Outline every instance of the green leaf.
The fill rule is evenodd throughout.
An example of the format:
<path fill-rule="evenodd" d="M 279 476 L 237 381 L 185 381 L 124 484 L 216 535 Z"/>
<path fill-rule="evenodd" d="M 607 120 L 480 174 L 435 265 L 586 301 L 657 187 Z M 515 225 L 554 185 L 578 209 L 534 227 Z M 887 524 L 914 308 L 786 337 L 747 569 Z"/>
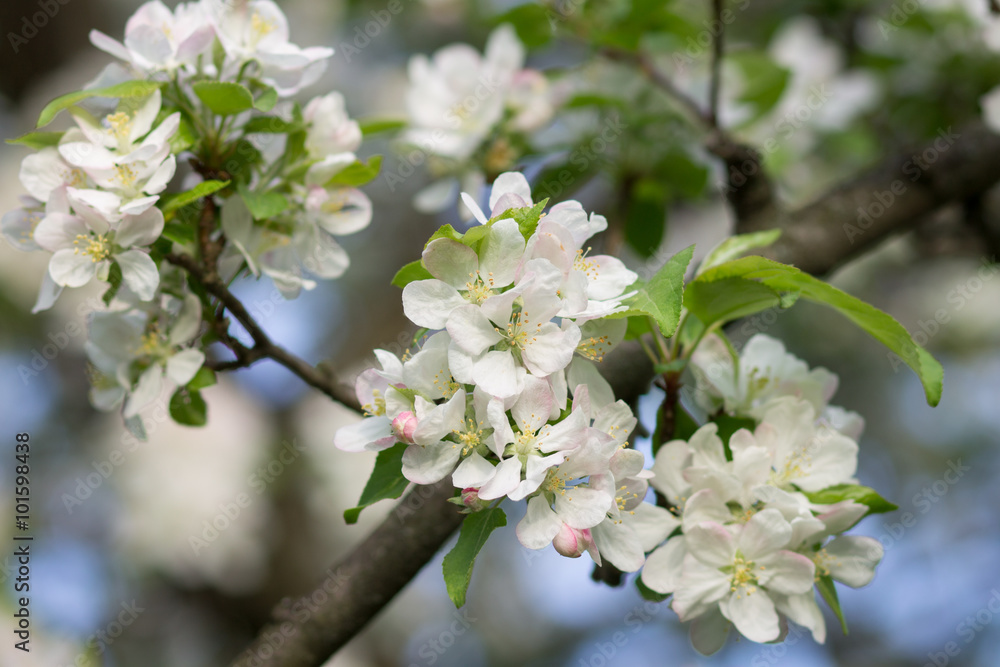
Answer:
<path fill-rule="evenodd" d="M 421 260 L 416 260 L 403 266 L 396 274 L 392 280 L 391 284 L 401 289 L 411 282 L 433 278 L 429 271 L 424 267 Z"/>
<path fill-rule="evenodd" d="M 727 52 L 727 59 L 734 63 L 743 73 L 743 85 L 739 101 L 751 105 L 754 109 L 754 120 L 770 111 L 778 102 L 784 92 L 790 78 L 790 72 L 772 60 L 767 53 L 755 51 Z"/>
<path fill-rule="evenodd" d="M 432 242 L 440 238 L 446 238 L 461 242 L 462 242 L 463 234 L 454 229 L 450 224 L 445 224 L 433 233 L 425 245 L 425 248 Z"/>
<path fill-rule="evenodd" d="M 333 176 L 326 184 L 327 187 L 335 186 L 356 187 L 366 184 L 375 179 L 378 175 L 381 165 L 382 159 L 382 155 L 372 155 L 367 162 L 358 161 L 348 166 Z"/>
<path fill-rule="evenodd" d="M 116 295 L 122 283 L 123 279 L 121 268 L 117 261 L 112 261 L 109 270 L 108 277 L 109 287 L 102 296 L 102 300 L 106 306 L 109 305 Z"/>
<path fill-rule="evenodd" d="M 707 282 L 691 281 L 686 288 L 684 299 L 684 306 L 707 327 L 716 322 L 727 322 L 771 308 L 779 306 L 781 302 L 781 295 L 775 290 L 758 282 L 738 277 L 730 277 Z"/>
<path fill-rule="evenodd" d="M 165 83 L 142 80 L 133 80 L 124 82 L 106 88 L 84 90 L 71 93 L 58 97 L 47 104 L 40 114 L 36 127 L 40 128 L 50 123 L 60 111 L 67 109 L 86 99 L 93 97 L 118 98 L 146 97 L 161 87 Z"/>
<path fill-rule="evenodd" d="M 458 609 L 465 604 L 467 591 L 476 557 L 493 531 L 498 528 L 506 525 L 506 516 L 502 509 L 496 507 L 470 514 L 464 519 L 456 546 L 445 557 L 443 563 L 443 574 L 448 594 Z"/>
<path fill-rule="evenodd" d="M 825 601 L 837 617 L 841 625 L 844 634 L 848 635 L 848 628 L 839 601 L 833 579 L 830 575 L 821 575 L 817 580 L 816 587 Z"/>
<path fill-rule="evenodd" d="M 249 182 L 253 174 L 252 167 L 260 162 L 262 158 L 260 151 L 249 140 L 242 138 L 236 142 L 226 155 L 223 164 L 225 171 L 232 176 L 232 180 L 238 183 L 245 184 Z"/>
<path fill-rule="evenodd" d="M 161 197 L 161 210 L 166 214 L 211 195 L 229 185 L 230 181 L 207 180 L 200 183 L 190 190 L 173 195 Z"/>
<path fill-rule="evenodd" d="M 188 245 L 193 244 L 196 240 L 196 229 L 191 225 L 174 221 L 166 223 L 162 232 L 162 236 L 172 242 L 184 245 Z"/>
<path fill-rule="evenodd" d="M 503 219 L 514 219 L 518 224 L 519 229 L 526 240 L 533 235 L 540 221 L 541 215 L 548 201 L 547 197 L 530 207 L 512 208 L 498 215 L 492 222 Z M 466 233 L 466 237 L 480 233 L 475 230 L 482 230 L 481 233 L 485 235 L 488 225 L 485 225 L 477 227 L 473 227 Z M 472 245 L 467 242 L 466 245 Z"/>
<path fill-rule="evenodd" d="M 207 423 L 207 406 L 199 391 L 181 387 L 175 391 L 170 401 L 169 408 L 171 417 L 179 424 L 198 427 L 203 426 Z"/>
<path fill-rule="evenodd" d="M 241 187 L 239 190 L 240 195 L 254 219 L 259 221 L 271 219 L 288 209 L 290 204 L 285 196 L 275 192 L 266 192 L 260 193 L 247 190 Z"/>
<path fill-rule="evenodd" d="M 408 445 L 404 443 L 398 443 L 393 446 L 378 453 L 373 471 L 367 482 L 356 507 L 344 511 L 344 518 L 347 524 L 355 524 L 362 510 L 380 500 L 387 499 L 394 499 L 400 497 L 407 486 L 408 482 L 402 473 L 402 457 Z"/>
<path fill-rule="evenodd" d="M 254 108 L 260 111 L 267 112 L 271 111 L 275 105 L 278 99 L 278 93 L 274 88 L 269 86 L 264 91 L 253 103 Z"/>
<path fill-rule="evenodd" d="M 64 133 L 65 132 L 46 132 L 30 132 L 14 139 L 9 139 L 5 142 L 12 145 L 20 145 L 37 150 L 44 148 L 57 146 Z"/>
<path fill-rule="evenodd" d="M 649 323 L 649 317 L 644 315 L 634 315 L 627 318 L 627 326 L 624 340 L 634 340 L 646 334 L 652 333 L 652 329 Z"/>
<path fill-rule="evenodd" d="M 637 289 L 637 294 L 623 301 L 629 310 L 611 315 L 608 319 L 616 319 L 638 315 L 648 315 L 656 321 L 663 335 L 668 338 L 673 335 L 678 325 L 682 303 L 684 273 L 693 255 L 694 245 L 678 252 L 669 260 L 661 268 L 645 286 L 633 285 L 631 289 Z"/>
<path fill-rule="evenodd" d="M 253 108 L 255 103 L 250 89 L 241 84 L 230 82 L 208 81 L 202 81 L 193 84 L 192 89 L 205 106 L 214 113 L 221 116 L 234 115 Z"/>
<path fill-rule="evenodd" d="M 625 227 L 625 241 L 644 258 L 652 257 L 660 246 L 665 232 L 669 193 L 664 184 L 655 179 L 644 178 L 635 182 L 631 188 L 626 208 Z"/>
<path fill-rule="evenodd" d="M 508 23 L 512 24 L 521 42 L 529 49 L 541 47 L 550 41 L 553 35 L 552 26 L 549 16 L 549 11 L 539 4 L 533 2 L 529 2 L 520 5 L 495 18 L 495 24 Z"/>
<path fill-rule="evenodd" d="M 203 366 L 198 371 L 192 379 L 187 384 L 188 389 L 196 391 L 215 385 L 218 381 L 214 371 Z"/>
<path fill-rule="evenodd" d="M 687 287 L 684 303 L 706 326 L 713 323 L 702 316 L 717 316 L 722 309 L 713 307 L 721 304 L 729 306 L 729 314 L 715 318 L 726 321 L 750 312 L 747 307 L 739 309 L 739 298 L 727 296 L 721 292 L 737 289 L 758 308 L 770 299 L 775 299 L 771 305 L 789 305 L 799 297 L 834 308 L 872 336 L 915 371 L 923 384 L 928 404 L 935 407 L 940 400 L 943 381 L 943 368 L 929 353 L 916 343 L 904 327 L 886 313 L 794 267 L 760 257 L 750 256 L 724 263 L 708 270 L 693 280 Z M 748 287 L 753 282 L 774 291 L 773 297 L 764 289 Z M 791 293 L 796 296 L 780 299 L 778 293 Z M 729 281 L 718 285 L 711 284 Z"/>
<path fill-rule="evenodd" d="M 262 133 L 275 134 L 287 133 L 301 129 L 299 124 L 286 121 L 276 116 L 257 116 L 250 119 L 242 128 L 244 134 Z"/>
<path fill-rule="evenodd" d="M 406 127 L 407 123 L 406 119 L 390 118 L 370 118 L 357 121 L 363 136 L 366 137 L 379 133 L 397 130 Z"/>
<path fill-rule="evenodd" d="M 722 241 L 711 250 L 702 262 L 695 275 L 697 276 L 703 273 L 708 269 L 731 260 L 738 258 L 750 250 L 771 245 L 779 238 L 782 232 L 779 228 L 765 231 L 751 233 L 732 236 Z"/>
<path fill-rule="evenodd" d="M 868 506 L 868 514 L 884 513 L 897 510 L 898 506 L 884 499 L 874 490 L 865 486 L 849 484 L 840 484 L 815 492 L 803 492 L 811 502 L 819 504 L 833 504 L 847 500 L 852 500 L 857 503 Z"/>
<path fill-rule="evenodd" d="M 688 154 L 680 150 L 674 150 L 667 153 L 657 164 L 654 170 L 656 180 L 666 185 L 669 189 L 670 193 L 678 195 L 686 199 L 695 199 L 702 194 L 708 181 L 708 168 L 704 165 L 694 161 Z"/>

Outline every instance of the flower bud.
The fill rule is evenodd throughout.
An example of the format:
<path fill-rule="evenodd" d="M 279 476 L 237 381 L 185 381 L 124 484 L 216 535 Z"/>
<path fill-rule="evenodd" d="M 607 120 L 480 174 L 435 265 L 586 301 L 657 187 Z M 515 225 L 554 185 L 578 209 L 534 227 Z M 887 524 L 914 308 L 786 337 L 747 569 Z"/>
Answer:
<path fill-rule="evenodd" d="M 462 490 L 461 495 L 462 504 L 472 512 L 480 511 L 487 508 L 491 502 L 479 498 L 478 489 L 473 487 L 469 487 Z"/>
<path fill-rule="evenodd" d="M 562 528 L 553 540 L 553 545 L 558 553 L 566 557 L 573 558 L 578 558 L 594 544 L 590 529 L 579 530 L 563 524 Z"/>
<path fill-rule="evenodd" d="M 414 413 L 410 411 L 406 411 L 401 413 L 393 419 L 391 426 L 394 434 L 399 441 L 410 444 L 414 444 L 413 436 L 418 422 Z"/>

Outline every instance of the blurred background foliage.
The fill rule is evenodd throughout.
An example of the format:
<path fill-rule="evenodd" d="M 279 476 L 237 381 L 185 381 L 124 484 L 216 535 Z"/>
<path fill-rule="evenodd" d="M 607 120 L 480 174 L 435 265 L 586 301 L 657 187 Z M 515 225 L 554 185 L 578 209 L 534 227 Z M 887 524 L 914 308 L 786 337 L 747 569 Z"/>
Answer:
<path fill-rule="evenodd" d="M 330 665 L 566 665 L 817 665 L 886 666 L 924 664 L 956 642 L 949 664 L 993 666 L 1000 654 L 1000 595 L 1000 488 L 992 482 L 1000 471 L 1000 281 L 993 267 L 998 243 L 996 192 L 944 211 L 836 272 L 832 282 L 894 315 L 944 363 L 945 395 L 938 409 L 926 408 L 918 380 L 839 316 L 805 304 L 788 312 L 767 311 L 731 329 L 737 342 L 761 331 L 782 338 L 794 353 L 841 376 L 836 402 L 867 417 L 858 477 L 900 506 L 899 512 L 867 518 L 858 531 L 882 539 L 887 554 L 872 586 L 840 592 L 851 636 L 832 630 L 824 647 L 794 628 L 784 645 L 733 643 L 713 658 L 698 657 L 671 611 L 642 602 L 630 580 L 620 591 L 590 581 L 591 563 L 520 548 L 510 526 L 483 551 L 464 612 L 454 612 L 440 579 L 440 557 Z M 155 411 L 148 443 L 126 436 L 117 416 L 97 413 L 88 405 L 82 307 L 99 289 L 68 291 L 52 311 L 30 315 L 45 260 L 0 246 L 0 421 L 5 441 L 0 486 L 2 517 L 13 516 L 13 433 L 32 433 L 32 654 L 16 656 L 5 639 L 3 664 L 53 666 L 88 664 L 197 667 L 224 664 L 243 647 L 280 597 L 306 591 L 389 510 L 378 505 L 350 527 L 340 514 L 355 502 L 374 459 L 333 449 L 332 432 L 353 417 L 269 361 L 227 376 L 205 392 L 211 417 L 205 429 L 182 428 Z M 402 0 L 403 10 L 365 40 L 364 30 L 387 7 L 384 1 L 284 1 L 295 43 L 338 48 L 324 79 L 306 94 L 342 90 L 353 118 L 403 115 L 407 58 L 460 40 L 481 48 L 493 25 L 510 20 L 531 49 L 528 65 L 545 71 L 567 107 L 531 151 L 502 166 L 524 168 L 543 197 L 554 195 L 560 170 L 571 169 L 571 182 L 553 200 L 574 196 L 612 221 L 602 243 L 645 276 L 692 241 L 699 257 L 734 227 L 722 195 L 723 169 L 704 149 L 705 131 L 687 110 L 650 85 L 636 67 L 600 55 L 640 48 L 697 100 L 706 96 L 712 23 L 708 1 L 572 0 L 550 9 L 498 1 Z M 731 0 L 719 116 L 724 127 L 760 150 L 782 198 L 794 204 L 807 201 L 870 165 L 978 118 L 980 97 L 1000 82 L 1000 27 L 986 0 Z M 371 361 L 374 346 L 401 352 L 410 338 L 391 277 L 440 223 L 461 221 L 454 210 L 433 217 L 415 213 L 410 199 L 432 179 L 421 168 L 398 184 L 380 178 L 366 188 L 376 207 L 371 227 L 345 240 L 353 265 L 344 277 L 287 302 L 267 282 L 242 284 L 237 291 L 273 338 L 314 363 L 324 362 L 347 382 Z M 30 130 L 42 104 L 94 77 L 109 59 L 86 42 L 91 27 L 118 37 L 137 2 L 122 0 L 67 0 L 16 52 L 10 34 L 23 34 L 38 0 L 6 0 L 0 7 L 0 133 L 9 138 Z M 15 208 L 22 147 L 0 148 L 0 205 Z M 387 153 L 384 173 L 398 173 L 404 159 L 382 135 L 365 142 L 360 154 Z M 1 608 L 10 607 L 12 559 L 6 546 L 0 558 Z M 639 406 L 647 425 L 659 398 L 654 391 Z M 611 118 L 622 127 L 611 140 L 597 141 Z M 951 484 L 946 471 L 963 471 Z M 10 545 L 7 520 L 0 535 Z"/>

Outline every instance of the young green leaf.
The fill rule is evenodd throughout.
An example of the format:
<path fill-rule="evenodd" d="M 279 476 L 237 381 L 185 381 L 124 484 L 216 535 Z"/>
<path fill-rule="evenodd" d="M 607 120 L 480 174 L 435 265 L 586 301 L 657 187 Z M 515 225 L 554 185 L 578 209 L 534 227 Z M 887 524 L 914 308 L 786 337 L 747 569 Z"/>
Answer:
<path fill-rule="evenodd" d="M 142 80 L 132 80 L 104 88 L 83 90 L 67 94 L 54 99 L 45 106 L 39 116 L 36 127 L 40 128 L 50 123 L 60 111 L 67 109 L 86 99 L 93 97 L 118 98 L 144 97 L 150 95 L 165 84 L 161 82 Z"/>
<path fill-rule="evenodd" d="M 337 186 L 356 187 L 366 184 L 375 179 L 378 175 L 381 165 L 382 159 L 382 155 L 372 155 L 366 163 L 359 160 L 348 166 L 336 174 L 326 183 L 327 187 Z"/>
<path fill-rule="evenodd" d="M 102 296 L 102 300 L 106 306 L 110 304 L 119 290 L 123 280 L 123 275 L 120 266 L 117 261 L 112 261 L 109 269 L 108 278 L 109 287 Z"/>
<path fill-rule="evenodd" d="M 398 443 L 392 447 L 378 453 L 373 471 L 363 491 L 356 507 L 345 510 L 344 515 L 345 523 L 352 524 L 356 523 L 361 512 L 364 508 L 380 500 L 399 498 L 409 483 L 402 473 L 402 457 L 408 445 L 404 443 Z"/>
<path fill-rule="evenodd" d="M 756 256 L 749 256 L 727 262 L 713 267 L 691 281 L 685 293 L 684 305 L 707 326 L 716 320 L 727 321 L 773 305 L 788 306 L 796 299 L 802 298 L 834 308 L 872 336 L 915 371 L 923 384 L 928 404 L 934 407 L 940 401 L 943 379 L 943 368 L 927 351 L 916 343 L 906 329 L 888 314 L 794 267 Z M 752 282 L 770 289 L 774 295 L 758 287 L 750 287 Z M 782 293 L 793 296 L 781 298 Z M 748 305 L 740 306 L 741 299 Z M 735 297 L 734 290 L 741 290 Z M 717 307 L 720 303 L 727 308 Z"/>
<path fill-rule="evenodd" d="M 31 132 L 14 139 L 9 139 L 5 142 L 12 145 L 20 145 L 37 150 L 48 147 L 57 146 L 64 133 L 62 132 Z"/>
<path fill-rule="evenodd" d="M 272 87 L 267 87 L 263 93 L 254 101 L 253 105 L 255 109 L 264 112 L 268 112 L 273 109 L 278 99 L 278 92 Z"/>
<path fill-rule="evenodd" d="M 401 289 L 411 282 L 434 278 L 423 265 L 421 260 L 416 260 L 403 266 L 396 274 L 392 280 L 391 284 Z"/>
<path fill-rule="evenodd" d="M 190 389 L 186 387 L 180 387 L 174 393 L 169 404 L 169 411 L 172 418 L 179 424 L 198 427 L 203 426 L 207 423 L 207 405 L 199 391 Z"/>
<path fill-rule="evenodd" d="M 865 486 L 849 484 L 840 484 L 815 492 L 805 492 L 806 497 L 812 502 L 819 504 L 833 504 L 847 500 L 852 500 L 857 503 L 868 506 L 868 514 L 883 513 L 897 510 L 898 506 L 884 499 L 874 490 Z"/>
<path fill-rule="evenodd" d="M 191 390 L 197 391 L 215 385 L 217 382 L 217 378 L 215 372 L 208 368 L 202 366 L 186 386 Z"/>
<path fill-rule="evenodd" d="M 261 193 L 250 191 L 240 186 L 239 193 L 251 214 L 255 220 L 266 220 L 276 216 L 288 209 L 290 205 L 286 197 L 277 192 L 267 192 Z"/>
<path fill-rule="evenodd" d="M 264 133 L 271 134 L 280 134 L 287 133 L 301 128 L 298 124 L 286 121 L 276 116 L 257 116 L 248 120 L 242 129 L 244 134 Z"/>
<path fill-rule="evenodd" d="M 817 580 L 816 587 L 823 598 L 839 620 L 844 634 L 848 635 L 848 628 L 839 601 L 832 577 L 828 575 L 821 575 Z"/>
<path fill-rule="evenodd" d="M 657 179 L 645 178 L 637 181 L 630 190 L 626 209 L 625 230 L 625 240 L 633 249 L 643 257 L 651 257 L 661 245 L 666 226 L 667 206 L 669 199 L 669 192 L 667 187 Z"/>
<path fill-rule="evenodd" d="M 443 563 L 443 574 L 449 596 L 458 609 L 465 604 L 467 591 L 476 557 L 492 532 L 496 529 L 506 525 L 506 516 L 502 509 L 495 507 L 470 514 L 464 519 L 456 546 L 445 557 Z"/>
<path fill-rule="evenodd" d="M 195 202 L 216 192 L 228 186 L 230 181 L 207 180 L 200 183 L 190 190 L 172 195 L 161 197 L 161 208 L 165 215 L 182 207 Z"/>
<path fill-rule="evenodd" d="M 224 116 L 234 115 L 250 109 L 254 107 L 254 100 L 251 91 L 244 85 L 232 82 L 202 81 L 193 84 L 192 88 L 199 99 L 204 103 L 207 108 L 217 115 Z"/>
<path fill-rule="evenodd" d="M 737 258 L 753 249 L 770 246 L 779 238 L 782 232 L 779 228 L 770 230 L 732 236 L 725 239 L 713 248 L 701 263 L 695 275 L 700 275 L 710 268 Z"/>
<path fill-rule="evenodd" d="M 402 129 L 407 125 L 406 119 L 384 118 L 370 118 L 357 120 L 363 136 L 367 137 L 375 134 Z"/>
<path fill-rule="evenodd" d="M 667 261 L 646 285 L 634 285 L 631 289 L 637 290 L 637 294 L 623 301 L 629 310 L 611 315 L 608 319 L 646 315 L 654 319 L 665 337 L 672 336 L 678 326 L 684 290 L 683 280 L 686 269 L 693 255 L 694 245 L 680 251 Z"/>

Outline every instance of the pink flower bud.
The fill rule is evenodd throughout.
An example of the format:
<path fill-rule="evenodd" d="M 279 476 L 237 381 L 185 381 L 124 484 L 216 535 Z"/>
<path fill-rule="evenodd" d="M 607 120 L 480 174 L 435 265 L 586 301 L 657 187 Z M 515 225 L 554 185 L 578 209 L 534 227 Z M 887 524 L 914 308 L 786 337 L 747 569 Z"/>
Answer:
<path fill-rule="evenodd" d="M 462 504 L 470 510 L 473 511 L 480 511 L 486 508 L 490 504 L 489 501 L 481 500 L 478 494 L 478 489 L 473 487 L 469 487 L 462 490 L 461 495 Z"/>
<path fill-rule="evenodd" d="M 414 444 L 413 436 L 418 422 L 414 413 L 410 411 L 406 411 L 399 414 L 392 422 L 391 426 L 394 434 L 399 441 L 410 444 Z"/>
<path fill-rule="evenodd" d="M 553 540 L 553 545 L 558 553 L 566 557 L 574 558 L 578 558 L 593 545 L 593 538 L 589 529 L 578 530 L 563 523 L 561 530 Z"/>

